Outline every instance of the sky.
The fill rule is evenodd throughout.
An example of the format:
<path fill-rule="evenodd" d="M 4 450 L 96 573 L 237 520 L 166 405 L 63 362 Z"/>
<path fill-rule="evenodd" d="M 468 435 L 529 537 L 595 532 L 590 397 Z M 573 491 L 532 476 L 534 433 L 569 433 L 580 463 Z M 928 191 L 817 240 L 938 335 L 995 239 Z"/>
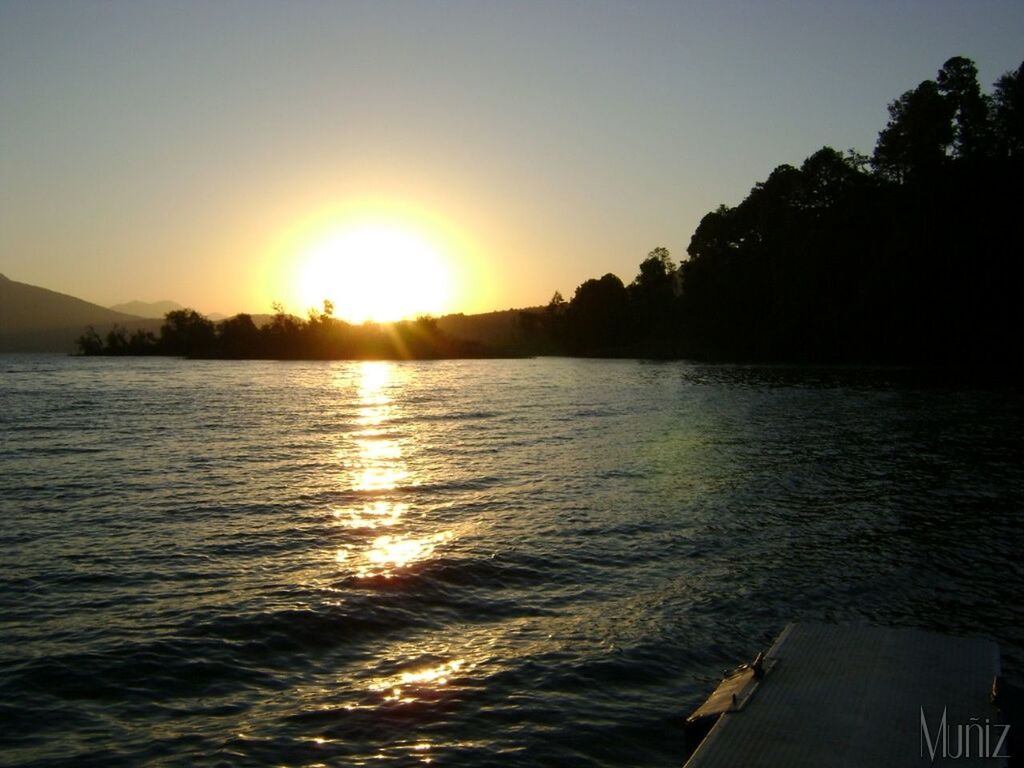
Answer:
<path fill-rule="evenodd" d="M 797 164 L 823 145 L 870 152 L 891 100 L 935 73 L 948 57 L 965 54 L 977 63 L 983 88 L 1024 60 L 1024 3 L 1014 0 L 671 2 L 457 2 L 438 0 L 411 2 L 61 2 L 0 0 L 0 274 L 104 304 L 171 299 L 209 313 L 266 312 L 274 300 L 300 312 L 318 288 L 344 281 L 372 301 L 390 276 L 423 274 L 415 260 L 426 253 L 449 275 L 444 301 L 430 310 L 473 312 L 546 303 L 556 289 L 569 297 L 582 280 L 612 271 L 629 283 L 646 253 L 660 245 L 680 259 L 700 218 L 721 203 L 736 204 L 779 163 Z M 374 228 L 386 232 L 384 251 L 362 257 L 374 270 L 316 271 L 310 264 L 332 258 L 324 243 L 367 241 Z M 385 244 L 411 241 L 418 247 L 391 252 Z"/>

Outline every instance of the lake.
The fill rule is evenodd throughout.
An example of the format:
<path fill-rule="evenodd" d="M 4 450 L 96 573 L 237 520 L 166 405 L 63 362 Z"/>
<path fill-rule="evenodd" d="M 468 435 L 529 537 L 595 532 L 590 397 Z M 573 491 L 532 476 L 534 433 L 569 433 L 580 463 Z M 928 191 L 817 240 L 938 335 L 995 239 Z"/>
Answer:
<path fill-rule="evenodd" d="M 1024 400 L 1019 389 L 941 385 L 926 375 L 900 370 L 737 366 L 560 359 L 378 363 L 229 362 L 0 355 L 0 740 L 6 765 L 154 765 L 679 766 L 685 753 L 681 721 L 714 688 L 722 669 L 750 659 L 793 619 L 864 622 L 987 636 L 1001 642 L 1010 680 L 1020 683 L 1024 666 L 1024 563 Z"/>

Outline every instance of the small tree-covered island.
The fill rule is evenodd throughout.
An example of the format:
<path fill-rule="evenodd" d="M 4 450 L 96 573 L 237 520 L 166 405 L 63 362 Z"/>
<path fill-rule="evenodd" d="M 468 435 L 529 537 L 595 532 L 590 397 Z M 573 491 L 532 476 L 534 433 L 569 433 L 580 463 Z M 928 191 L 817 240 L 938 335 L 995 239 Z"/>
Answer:
<path fill-rule="evenodd" d="M 334 309 L 330 301 L 325 301 L 322 311 L 311 310 L 307 320 L 286 313 L 280 305 L 275 305 L 275 313 L 269 323 L 258 326 L 251 315 L 242 314 L 215 323 L 192 309 L 168 312 L 158 334 L 139 329 L 130 334 L 123 328 L 115 327 L 102 338 L 91 327 L 77 342 L 81 353 L 88 355 L 165 355 L 204 358 L 247 359 L 429 359 L 510 356 L 512 351 L 491 348 L 478 342 L 456 339 L 442 332 L 433 318 L 427 317 L 402 322 L 350 324 L 333 316 Z"/>
<path fill-rule="evenodd" d="M 872 155 L 823 147 L 798 166 L 780 165 L 736 207 L 723 205 L 703 217 L 678 268 L 665 247 L 652 249 L 629 286 L 612 273 L 582 283 L 568 302 L 557 292 L 546 307 L 517 312 L 515 343 L 492 345 L 452 338 L 429 317 L 395 323 L 352 325 L 334 317 L 330 301 L 303 320 L 278 308 L 270 322 L 259 327 L 245 314 L 216 323 L 188 309 L 168 313 L 159 334 L 116 328 L 103 338 L 91 329 L 77 341 L 82 354 L 154 354 L 220 358 L 401 359 L 549 354 L 753 361 L 1001 365 L 1017 354 L 1024 319 L 1024 238 L 1020 220 L 1024 157 L 1024 64 L 999 78 L 990 93 L 982 92 L 972 60 L 954 56 L 936 74 L 893 101 Z"/>

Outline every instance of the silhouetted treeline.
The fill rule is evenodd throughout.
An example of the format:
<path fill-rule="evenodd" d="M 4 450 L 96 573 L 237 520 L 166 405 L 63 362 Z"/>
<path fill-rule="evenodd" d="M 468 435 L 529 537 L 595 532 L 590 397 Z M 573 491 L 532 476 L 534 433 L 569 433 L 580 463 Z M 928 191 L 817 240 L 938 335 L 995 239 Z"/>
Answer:
<path fill-rule="evenodd" d="M 439 330 L 435 320 L 427 317 L 394 323 L 353 325 L 333 317 L 333 306 L 326 300 L 322 312 L 310 312 L 307 320 L 287 314 L 278 305 L 270 324 L 258 327 L 250 315 L 244 313 L 217 323 L 190 309 L 168 312 L 158 335 L 139 330 L 129 335 L 123 328 L 114 327 L 103 339 L 91 328 L 77 341 L 81 353 L 87 355 L 164 355 L 228 359 L 426 359 L 494 356 L 501 353 L 481 344 L 450 338 Z"/>
<path fill-rule="evenodd" d="M 612 274 L 583 282 L 568 303 L 557 293 L 545 310 L 521 316 L 523 331 L 538 351 L 591 355 L 687 356 L 722 359 L 917 363 L 968 362 L 999 363 L 1017 352 L 1024 319 L 1024 237 L 1020 221 L 1024 172 L 1024 66 L 999 78 L 990 94 L 982 93 L 973 61 L 957 56 L 944 64 L 935 80 L 927 80 L 889 104 L 889 121 L 880 134 L 872 157 L 823 147 L 798 166 L 780 165 L 736 207 L 722 206 L 703 217 L 687 248 L 689 256 L 676 270 L 664 248 L 652 251 L 629 286 Z"/>
<path fill-rule="evenodd" d="M 612 273 L 582 283 L 568 302 L 557 292 L 545 309 L 519 313 L 519 342 L 504 347 L 505 354 L 553 354 L 837 362 L 1002 364 L 1014 358 L 1024 326 L 1024 233 L 1019 219 L 1024 178 L 1024 65 L 1000 77 L 989 94 L 979 87 L 975 63 L 961 56 L 947 60 L 934 80 L 926 80 L 889 104 L 889 117 L 871 156 L 824 147 L 798 166 L 780 165 L 736 207 L 723 205 L 703 217 L 687 248 L 689 258 L 676 267 L 665 247 L 650 251 L 629 286 Z M 258 329 L 247 314 L 216 324 L 188 309 L 169 313 L 159 335 L 115 329 L 103 340 L 92 330 L 78 341 L 84 354 L 159 354 L 237 358 L 428 358 L 493 356 L 497 349 L 446 337 L 432 320 L 357 326 L 334 319 L 329 303 L 303 321 L 279 310 L 270 324 Z"/>

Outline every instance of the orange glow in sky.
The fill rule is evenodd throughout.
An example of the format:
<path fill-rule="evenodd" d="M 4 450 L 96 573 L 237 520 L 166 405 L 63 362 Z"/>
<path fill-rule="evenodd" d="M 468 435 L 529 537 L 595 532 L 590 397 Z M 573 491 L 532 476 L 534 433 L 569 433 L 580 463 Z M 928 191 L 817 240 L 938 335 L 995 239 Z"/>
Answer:
<path fill-rule="evenodd" d="M 1020 63 L 1024 3 L 986 0 L 967 3 L 885 2 L 779 4 L 737 0 L 714 3 L 303 3 L 298 14 L 291 3 L 53 3 L 7 0 L 0 13 L 0 274 L 101 304 L 168 299 L 206 313 L 269 313 L 273 301 L 298 315 L 332 297 L 339 317 L 385 317 L 423 312 L 480 312 L 545 305 L 556 289 L 568 298 L 584 280 L 612 272 L 628 283 L 651 248 L 665 245 L 679 262 L 701 217 L 723 204 L 735 205 L 779 163 L 798 163 L 825 143 L 869 153 L 885 120 L 885 105 L 957 53 L 976 59 L 983 87 Z M 347 255 L 350 237 L 365 237 L 369 255 Z"/>

